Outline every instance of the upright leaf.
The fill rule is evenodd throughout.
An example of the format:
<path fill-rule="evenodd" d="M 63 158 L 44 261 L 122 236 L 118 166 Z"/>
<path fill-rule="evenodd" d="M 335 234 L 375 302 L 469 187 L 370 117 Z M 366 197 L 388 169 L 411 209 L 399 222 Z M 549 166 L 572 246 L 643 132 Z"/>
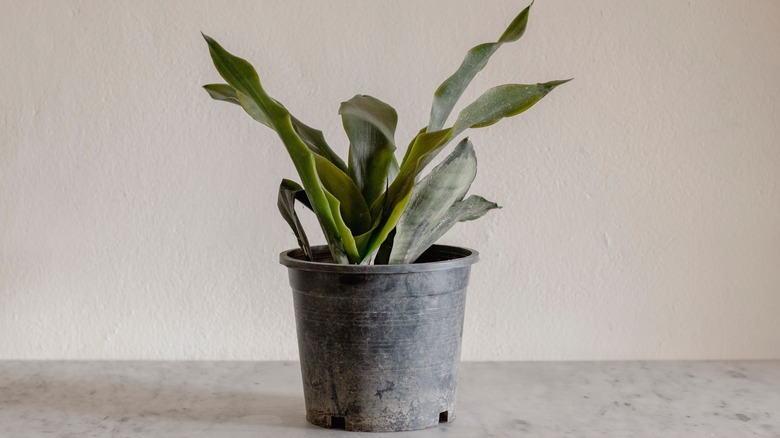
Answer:
<path fill-rule="evenodd" d="M 345 223 L 350 229 L 353 236 L 359 235 L 368 231 L 372 224 L 370 211 L 358 188 L 350 177 L 339 169 L 329 161 L 323 157 L 315 154 L 315 163 L 316 169 L 323 187 L 339 201 L 341 215 Z"/>
<path fill-rule="evenodd" d="M 398 175 L 383 194 L 372 204 L 371 209 L 372 218 L 378 218 L 377 225 L 368 241 L 366 250 L 363 254 L 362 263 L 366 262 L 378 249 L 395 227 L 409 200 L 414 184 L 416 169 L 404 168 L 402 167 Z"/>
<path fill-rule="evenodd" d="M 309 148 L 313 152 L 327 159 L 341 170 L 347 173 L 347 167 L 343 161 L 330 147 L 327 143 L 321 131 L 310 127 L 291 115 L 291 122 L 296 133 Z M 227 84 L 209 84 L 202 86 L 212 98 L 216 100 L 232 103 L 241 106 L 252 118 L 273 130 L 271 123 L 266 117 L 262 110 L 250 99 L 240 99 L 237 91 L 231 86 Z"/>
<path fill-rule="evenodd" d="M 384 102 L 370 96 L 362 95 L 357 95 L 351 99 L 341 104 L 339 110 L 345 130 L 350 141 L 348 164 L 349 174 L 357 185 L 368 205 L 374 202 L 386 188 L 391 167 L 394 162 L 394 152 L 396 148 L 394 141 L 394 136 L 397 123 L 397 115 L 395 110 Z"/>
<path fill-rule="evenodd" d="M 376 228 L 367 249 L 368 253 L 376 251 L 394 228 L 399 220 L 411 197 L 416 177 L 450 141 L 454 137 L 470 127 L 482 127 L 495 123 L 502 118 L 518 114 L 532 106 L 557 86 L 568 81 L 553 81 L 543 84 L 502 86 L 489 90 L 462 111 L 453 127 L 433 132 L 420 132 L 411 143 L 400 166 L 400 172 L 384 194 L 371 205 L 372 217 L 376 217 L 377 213 L 381 213 L 380 225 Z M 486 104 L 497 105 L 501 110 L 495 111 Z"/>
<path fill-rule="evenodd" d="M 304 193 L 304 189 L 300 185 L 293 181 L 287 179 L 283 179 L 280 185 L 279 189 L 277 206 L 284 220 L 288 223 L 296 237 L 299 246 L 308 260 L 313 260 L 312 252 L 304 229 L 295 211 L 295 202 L 299 195 Z"/>
<path fill-rule="evenodd" d="M 388 169 L 387 176 L 385 184 L 386 188 L 392 183 L 397 176 L 400 170 L 400 166 L 394 154 L 390 160 L 390 164 Z"/>
<path fill-rule="evenodd" d="M 455 105 L 477 73 L 485 67 L 489 59 L 498 49 L 502 44 L 519 40 L 526 30 L 529 13 L 532 3 L 519 14 L 511 23 L 501 36 L 497 42 L 481 44 L 470 49 L 456 72 L 441 84 L 434 94 L 434 99 L 431 110 L 430 120 L 427 128 L 428 132 L 438 131 L 445 125 L 446 121 Z"/>
<path fill-rule="evenodd" d="M 204 35 L 209 47 L 212 59 L 217 70 L 227 83 L 233 87 L 242 106 L 246 108 L 249 102 L 258 109 L 280 137 L 297 170 L 315 213 L 319 221 L 329 245 L 334 261 L 338 263 L 357 263 L 362 259 L 357 253 L 354 238 L 342 219 L 339 207 L 340 201 L 324 188 L 318 175 L 316 163 L 316 154 L 311 151 L 295 130 L 290 113 L 280 104 L 268 95 L 262 87 L 255 69 L 246 61 L 229 53 L 210 37 Z"/>
<path fill-rule="evenodd" d="M 397 224 L 392 248 L 388 262 L 392 264 L 405 263 L 412 263 L 427 249 L 448 231 L 457 222 L 477 217 L 498 206 L 478 197 L 470 197 L 467 203 L 463 199 L 476 175 L 477 162 L 473 147 L 469 139 L 463 139 L 449 156 L 416 185 L 408 205 Z"/>
<path fill-rule="evenodd" d="M 337 263 L 348 264 L 346 263 L 356 264 L 361 261 L 361 251 L 352 233 L 352 231 L 346 223 L 340 213 L 341 209 L 341 203 L 336 197 L 325 189 L 324 193 L 329 205 L 331 213 L 333 217 L 335 228 L 339 236 L 345 236 L 341 242 L 341 249 L 348 259 Z"/>
<path fill-rule="evenodd" d="M 376 264 L 388 264 L 394 241 L 395 229 L 393 229 L 379 247 L 374 258 L 373 263 Z"/>

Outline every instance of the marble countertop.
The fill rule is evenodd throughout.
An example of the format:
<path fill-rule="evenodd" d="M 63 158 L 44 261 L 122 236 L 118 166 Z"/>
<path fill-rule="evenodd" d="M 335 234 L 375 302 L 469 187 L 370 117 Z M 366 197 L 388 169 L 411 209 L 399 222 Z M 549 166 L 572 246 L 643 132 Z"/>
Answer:
<path fill-rule="evenodd" d="M 780 361 L 750 361 L 742 362 L 530 362 L 464 363 L 461 367 L 456 421 L 423 431 L 391 433 L 394 438 L 464 437 L 633 437 L 780 437 Z M 108 362 L 0 361 L 0 438 L 67 437 L 267 437 L 275 438 L 324 437 L 375 437 L 381 435 L 318 428 L 305 422 L 299 365 L 294 362 Z"/>

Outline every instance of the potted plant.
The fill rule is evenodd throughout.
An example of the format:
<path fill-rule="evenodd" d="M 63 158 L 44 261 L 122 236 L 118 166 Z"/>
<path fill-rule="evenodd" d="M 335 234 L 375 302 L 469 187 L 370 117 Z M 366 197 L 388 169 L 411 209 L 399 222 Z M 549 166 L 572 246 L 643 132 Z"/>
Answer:
<path fill-rule="evenodd" d="M 457 222 L 476 219 L 499 206 L 479 196 L 465 196 L 476 174 L 477 163 L 473 146 L 466 137 L 424 179 L 419 176 L 443 148 L 467 129 L 484 127 L 527 110 L 565 80 L 534 84 L 507 84 L 491 88 L 457 114 L 453 125 L 445 127 L 454 106 L 468 85 L 501 45 L 518 40 L 526 30 L 530 5 L 514 19 L 497 41 L 472 47 L 458 69 L 435 91 L 429 122 L 413 137 L 400 162 L 395 158 L 397 113 L 391 106 L 371 96 L 358 95 L 340 105 L 339 113 L 350 144 L 346 162 L 329 147 L 321 132 L 303 123 L 265 91 L 252 64 L 225 51 L 215 40 L 205 35 L 214 65 L 226 83 L 203 86 L 212 98 L 240 105 L 252 118 L 276 131 L 293 162 L 302 184 L 284 178 L 279 187 L 278 208 L 297 238 L 299 248 L 282 252 L 279 261 L 288 268 L 294 299 L 307 419 L 315 425 L 366 431 L 413 430 L 453 420 L 466 291 L 470 267 L 478 258 L 475 250 L 433 244 Z M 327 240 L 327 246 L 311 246 L 295 211 L 296 200 L 314 212 Z"/>

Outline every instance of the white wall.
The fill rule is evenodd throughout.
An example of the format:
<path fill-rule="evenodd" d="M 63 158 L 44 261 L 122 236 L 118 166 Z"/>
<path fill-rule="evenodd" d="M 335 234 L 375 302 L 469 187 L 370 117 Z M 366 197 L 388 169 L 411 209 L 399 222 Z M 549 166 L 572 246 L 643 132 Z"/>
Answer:
<path fill-rule="evenodd" d="M 322 128 L 341 153 L 347 146 L 336 111 L 339 103 L 357 93 L 373 94 L 395 106 L 400 113 L 399 144 L 403 145 L 426 120 L 433 89 L 456 68 L 468 47 L 497 37 L 525 2 L 449 0 L 375 2 L 344 0 L 324 2 L 232 1 L 218 7 L 208 2 L 2 0 L 0 32 L 0 358 L 49 359 L 290 359 L 296 357 L 291 297 L 277 253 L 296 244 L 274 207 L 278 181 L 295 173 L 275 134 L 249 119 L 238 108 L 211 101 L 199 87 L 218 80 L 199 30 L 256 64 L 267 89 L 304 120 Z M 474 268 L 468 303 L 463 358 L 473 360 L 780 358 L 780 2 L 772 0 L 536 1 L 526 37 L 501 49 L 464 98 L 465 103 L 493 84 L 576 77 L 523 116 L 471 134 L 481 165 L 473 190 L 505 206 L 480 221 L 460 225 L 444 241 L 480 249 L 483 260 Z"/>

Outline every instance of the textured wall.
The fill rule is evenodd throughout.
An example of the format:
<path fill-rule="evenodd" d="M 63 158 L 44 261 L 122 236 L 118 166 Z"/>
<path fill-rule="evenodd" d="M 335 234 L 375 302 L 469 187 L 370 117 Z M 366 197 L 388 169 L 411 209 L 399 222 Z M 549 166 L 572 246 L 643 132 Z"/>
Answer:
<path fill-rule="evenodd" d="M 278 252 L 295 244 L 274 206 L 279 179 L 294 176 L 294 169 L 272 132 L 253 122 L 237 108 L 211 101 L 198 86 L 218 80 L 198 31 L 204 31 L 257 65 L 267 89 L 304 120 L 321 128 L 341 153 L 347 148 L 336 111 L 339 103 L 357 93 L 374 94 L 400 111 L 399 144 L 403 145 L 426 120 L 432 91 L 459 63 L 468 47 L 496 37 L 525 2 L 452 0 L 376 2 L 345 0 L 322 2 L 232 1 L 218 8 L 209 2 L 2 0 L 0 34 L 0 358 L 287 359 L 296 357 L 292 304 L 285 271 L 277 262 Z M 520 42 L 501 49 L 464 98 L 465 103 L 493 84 L 576 77 L 525 115 L 470 134 L 481 163 L 474 191 L 505 206 L 480 221 L 458 225 L 444 241 L 479 249 L 483 259 L 474 269 L 468 303 L 463 357 L 467 359 L 675 359 L 780 357 L 780 2 L 771 0 L 536 1 L 528 33 Z"/>

